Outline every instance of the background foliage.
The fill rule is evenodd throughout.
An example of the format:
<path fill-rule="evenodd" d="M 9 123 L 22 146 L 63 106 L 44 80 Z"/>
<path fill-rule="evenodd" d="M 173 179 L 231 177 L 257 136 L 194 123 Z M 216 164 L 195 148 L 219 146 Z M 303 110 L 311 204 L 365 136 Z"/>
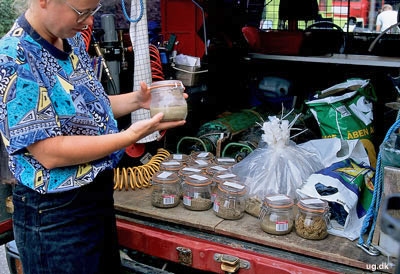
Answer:
<path fill-rule="evenodd" d="M 8 30 L 10 29 L 14 22 L 17 17 L 17 15 L 12 6 L 13 4 L 13 0 L 0 0 L 0 37 L 7 33 Z"/>

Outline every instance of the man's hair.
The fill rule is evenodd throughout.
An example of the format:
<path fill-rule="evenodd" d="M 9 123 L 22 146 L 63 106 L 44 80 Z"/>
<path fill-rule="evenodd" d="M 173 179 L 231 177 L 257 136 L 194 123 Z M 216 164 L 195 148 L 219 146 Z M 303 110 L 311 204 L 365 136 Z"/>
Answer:
<path fill-rule="evenodd" d="M 392 6 L 389 4 L 384 4 L 382 8 L 382 11 L 393 10 Z"/>

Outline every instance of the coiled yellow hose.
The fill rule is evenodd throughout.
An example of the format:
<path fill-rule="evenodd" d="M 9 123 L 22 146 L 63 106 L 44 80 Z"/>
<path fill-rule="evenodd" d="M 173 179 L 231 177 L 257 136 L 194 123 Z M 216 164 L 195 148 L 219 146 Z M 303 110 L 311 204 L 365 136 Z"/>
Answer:
<path fill-rule="evenodd" d="M 156 155 L 153 156 L 147 163 L 140 166 L 131 167 L 125 168 L 114 168 L 114 190 L 123 190 L 121 189 L 129 190 L 129 186 L 133 190 L 151 186 L 150 181 L 154 173 L 160 170 L 160 166 L 161 162 L 167 158 L 171 154 L 165 149 L 159 148 Z"/>

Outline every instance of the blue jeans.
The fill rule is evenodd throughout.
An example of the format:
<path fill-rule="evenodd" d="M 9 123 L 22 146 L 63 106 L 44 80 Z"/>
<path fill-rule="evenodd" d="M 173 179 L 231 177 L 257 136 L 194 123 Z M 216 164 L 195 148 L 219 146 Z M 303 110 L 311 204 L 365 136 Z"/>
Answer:
<path fill-rule="evenodd" d="M 16 185 L 13 191 L 14 212 L 13 217 L 13 226 L 15 240 L 23 267 L 24 274 L 113 274 L 120 273 L 120 262 L 113 197 L 113 178 L 112 170 L 103 173 L 92 183 L 75 190 L 53 194 L 40 194 L 20 184 Z"/>

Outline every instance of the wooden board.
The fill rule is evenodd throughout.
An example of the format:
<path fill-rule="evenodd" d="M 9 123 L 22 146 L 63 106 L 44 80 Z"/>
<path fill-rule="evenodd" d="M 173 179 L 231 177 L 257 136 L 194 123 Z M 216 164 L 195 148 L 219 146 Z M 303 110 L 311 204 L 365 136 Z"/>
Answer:
<path fill-rule="evenodd" d="M 381 201 L 381 206 L 386 196 L 392 194 L 400 192 L 400 168 L 396 167 L 389 166 L 385 166 L 384 168 L 383 191 Z M 395 256 L 398 254 L 399 242 L 393 242 L 391 247 L 386 246 L 386 240 L 382 242 L 381 235 L 383 235 L 382 233 L 380 224 L 382 207 L 380 207 L 378 214 L 378 221 L 375 228 L 373 237 L 372 242 L 374 245 L 378 245 L 378 249 L 386 255 Z M 388 237 L 387 235 L 384 237 Z"/>
<path fill-rule="evenodd" d="M 259 219 L 246 213 L 243 218 L 238 220 L 225 220 L 220 218 L 215 215 L 212 209 L 205 211 L 192 211 L 183 207 L 182 202 L 176 207 L 167 209 L 153 207 L 150 200 L 151 192 L 151 187 L 144 189 L 115 191 L 114 197 L 116 209 L 123 212 L 164 221 L 176 224 L 184 225 L 204 231 L 208 231 L 214 234 L 226 236 L 246 241 L 280 249 L 328 261 L 362 269 L 367 269 L 373 265 L 377 266 L 388 261 L 384 255 L 376 256 L 371 256 L 366 253 L 356 246 L 356 241 L 351 241 L 345 238 L 330 235 L 326 238 L 322 240 L 309 240 L 299 237 L 294 231 L 289 234 L 276 236 L 264 232 L 259 225 Z M 392 273 L 394 270 L 387 270 L 387 273 Z"/>

